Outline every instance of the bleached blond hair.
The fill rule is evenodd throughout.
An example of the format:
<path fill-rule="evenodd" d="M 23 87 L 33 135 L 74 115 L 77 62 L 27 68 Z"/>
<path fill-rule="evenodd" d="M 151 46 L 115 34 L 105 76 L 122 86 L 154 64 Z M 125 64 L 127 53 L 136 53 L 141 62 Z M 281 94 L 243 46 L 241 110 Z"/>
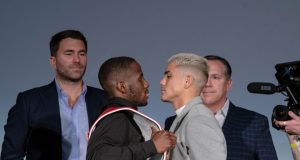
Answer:
<path fill-rule="evenodd" d="M 179 53 L 170 57 L 168 61 L 168 64 L 172 63 L 175 64 L 176 67 L 181 68 L 184 74 L 192 76 L 195 80 L 196 81 L 195 85 L 201 90 L 202 90 L 206 83 L 208 79 L 208 69 L 207 60 L 203 57 L 193 53 Z"/>

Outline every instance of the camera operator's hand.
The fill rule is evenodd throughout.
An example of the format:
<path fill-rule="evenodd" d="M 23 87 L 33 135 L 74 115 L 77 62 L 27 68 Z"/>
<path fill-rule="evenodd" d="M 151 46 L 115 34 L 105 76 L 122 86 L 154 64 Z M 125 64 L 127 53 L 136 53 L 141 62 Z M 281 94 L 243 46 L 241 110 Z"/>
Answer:
<path fill-rule="evenodd" d="M 289 116 L 293 119 L 286 121 L 278 121 L 276 120 L 274 121 L 276 126 L 277 126 L 284 129 L 284 131 L 288 133 L 288 134 L 295 135 L 300 135 L 300 117 L 295 114 L 291 111 L 288 112 Z"/>
<path fill-rule="evenodd" d="M 293 156 L 295 160 L 299 160 L 300 158 L 300 149 L 299 151 L 300 147 L 299 136 L 295 135 L 291 135 L 287 133 L 287 136 L 289 141 Z"/>

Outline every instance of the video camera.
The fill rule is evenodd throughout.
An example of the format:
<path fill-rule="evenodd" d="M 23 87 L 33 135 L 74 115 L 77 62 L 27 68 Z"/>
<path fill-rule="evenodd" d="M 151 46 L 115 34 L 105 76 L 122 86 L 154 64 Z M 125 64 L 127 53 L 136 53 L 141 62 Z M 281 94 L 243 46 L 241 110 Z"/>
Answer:
<path fill-rule="evenodd" d="M 287 101 L 287 106 L 282 105 L 278 105 L 274 107 L 272 115 L 272 123 L 274 128 L 279 129 L 281 129 L 273 124 L 273 119 L 275 119 L 281 121 L 289 120 L 292 118 L 288 115 L 288 111 L 293 111 L 296 115 L 300 116 L 300 103 L 299 105 L 300 99 L 300 61 L 294 61 L 292 62 L 282 63 L 274 65 L 277 72 L 276 72 L 275 76 L 278 82 L 278 86 L 273 85 L 275 84 L 269 83 L 265 83 L 255 82 L 248 84 L 247 88 L 250 93 L 265 94 L 272 94 L 278 92 L 282 93 L 283 95 L 287 97 L 284 101 Z"/>

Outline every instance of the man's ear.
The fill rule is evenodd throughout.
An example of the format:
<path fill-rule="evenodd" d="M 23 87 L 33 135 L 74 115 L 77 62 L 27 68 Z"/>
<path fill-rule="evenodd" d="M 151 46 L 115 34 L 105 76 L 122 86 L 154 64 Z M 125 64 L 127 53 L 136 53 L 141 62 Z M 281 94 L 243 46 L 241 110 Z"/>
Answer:
<path fill-rule="evenodd" d="M 184 88 L 188 88 L 192 86 L 194 80 L 192 76 L 188 75 L 186 76 L 185 77 L 184 84 Z"/>
<path fill-rule="evenodd" d="M 49 62 L 53 69 L 56 69 L 56 58 L 53 56 L 52 55 L 49 59 Z"/>
<path fill-rule="evenodd" d="M 120 81 L 119 83 L 118 81 L 116 88 L 117 86 L 117 91 L 118 91 L 123 94 L 126 94 L 127 92 L 127 83 L 124 81 Z"/>
<path fill-rule="evenodd" d="M 232 87 L 232 83 L 233 83 L 232 79 L 228 79 L 230 80 L 227 80 L 226 89 L 228 93 Z"/>

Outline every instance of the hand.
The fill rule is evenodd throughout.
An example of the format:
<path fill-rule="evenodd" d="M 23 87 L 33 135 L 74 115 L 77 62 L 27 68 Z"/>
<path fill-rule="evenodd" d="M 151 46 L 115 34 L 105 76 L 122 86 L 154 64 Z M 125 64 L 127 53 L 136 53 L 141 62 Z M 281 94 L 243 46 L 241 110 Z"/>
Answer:
<path fill-rule="evenodd" d="M 152 140 L 155 146 L 158 153 L 162 153 L 171 149 L 175 147 L 176 145 L 176 138 L 175 134 L 167 131 L 163 130 L 158 131 L 155 127 L 151 127 L 152 133 Z"/>
<path fill-rule="evenodd" d="M 288 112 L 289 116 L 293 119 L 286 121 L 279 121 L 275 120 L 275 125 L 279 127 L 285 129 L 283 130 L 289 134 L 294 135 L 300 135 L 300 117 L 295 114 L 291 111 Z"/>

